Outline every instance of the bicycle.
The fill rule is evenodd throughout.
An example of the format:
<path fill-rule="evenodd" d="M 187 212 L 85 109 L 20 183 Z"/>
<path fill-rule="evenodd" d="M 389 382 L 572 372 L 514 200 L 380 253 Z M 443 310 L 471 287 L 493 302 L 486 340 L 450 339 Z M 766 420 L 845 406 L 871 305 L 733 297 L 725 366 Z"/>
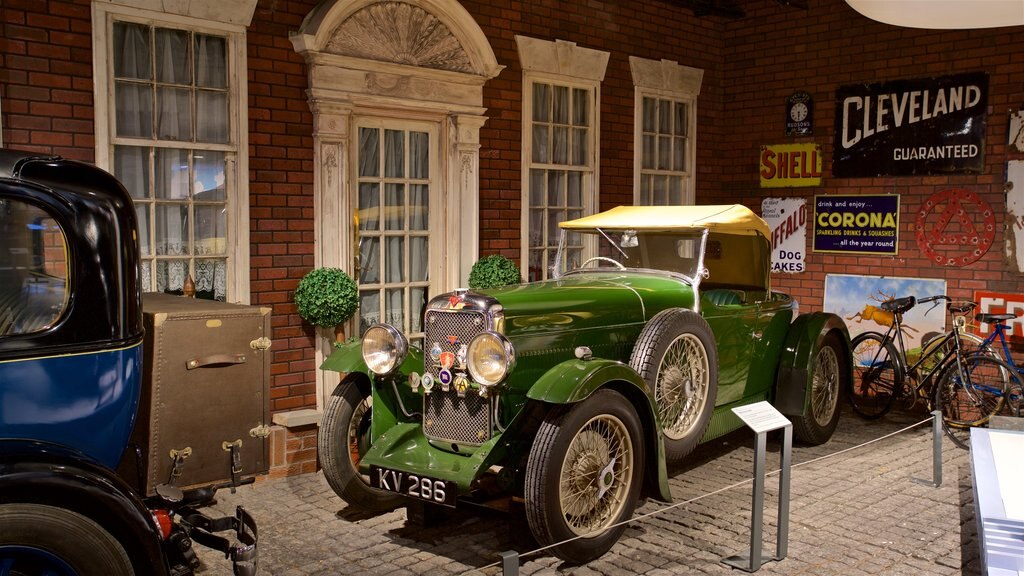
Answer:
<path fill-rule="evenodd" d="M 999 357 L 1003 360 L 1019 374 L 1024 374 L 1024 365 L 1017 365 L 1014 360 L 1006 336 L 1006 332 L 1012 329 L 1005 321 L 1017 318 L 1019 314 L 1011 313 L 998 314 L 992 313 L 980 313 L 975 316 L 975 320 L 981 323 L 993 325 L 992 332 L 983 339 L 974 335 L 970 335 L 977 339 L 976 348 L 977 352 Z M 1021 416 L 1022 400 L 1024 396 L 1021 389 L 1019 385 L 1015 388 L 1011 388 L 1005 399 L 1005 407 L 1008 414 L 1014 416 Z M 998 339 L 999 349 L 994 346 Z M 1001 348 L 1002 356 L 998 355 Z"/>
<path fill-rule="evenodd" d="M 884 301 L 879 308 L 893 316 L 885 335 L 877 332 L 864 332 L 853 338 L 854 376 L 848 396 L 855 412 L 867 419 L 877 419 L 888 412 L 897 398 L 907 396 L 909 408 L 924 400 L 929 410 L 937 406 L 942 412 L 944 431 L 960 447 L 967 447 L 966 433 L 970 427 L 983 425 L 1002 408 L 1008 383 L 1012 377 L 1019 385 L 1019 377 L 1005 361 L 987 354 L 966 354 L 961 344 L 963 317 L 976 305 L 972 302 L 954 306 L 950 297 L 942 295 L 918 299 L 911 296 Z M 915 362 L 910 363 L 903 337 L 902 315 L 917 304 L 945 301 L 947 310 L 953 319 L 951 331 L 929 342 Z M 908 380 L 912 380 L 912 389 L 908 390 Z"/>

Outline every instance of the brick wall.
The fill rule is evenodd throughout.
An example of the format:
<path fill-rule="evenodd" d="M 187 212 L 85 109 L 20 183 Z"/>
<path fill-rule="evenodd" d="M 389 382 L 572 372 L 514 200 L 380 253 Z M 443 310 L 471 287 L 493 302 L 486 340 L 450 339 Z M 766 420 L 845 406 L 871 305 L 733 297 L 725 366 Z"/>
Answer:
<path fill-rule="evenodd" d="M 293 292 L 302 276 L 314 267 L 313 208 L 313 120 L 306 97 L 307 81 L 305 63 L 289 42 L 289 33 L 299 29 L 304 17 L 314 6 L 314 2 L 259 2 L 247 35 L 248 52 L 251 278 L 252 303 L 273 307 L 273 346 L 271 393 L 271 412 L 316 406 L 314 329 L 299 318 L 293 299 Z"/>
<path fill-rule="evenodd" d="M 723 137 L 716 147 L 721 152 L 722 200 L 743 203 L 758 211 L 763 197 L 806 197 L 812 210 L 814 194 L 900 194 L 900 217 L 898 256 L 851 256 L 812 253 L 808 241 L 806 274 L 774 274 L 773 285 L 798 297 L 804 310 L 821 309 L 826 273 L 840 273 L 946 279 L 949 296 L 971 300 L 976 289 L 1018 292 L 1024 290 L 1020 275 L 1003 263 L 1002 242 L 1006 205 L 1004 189 L 1006 160 L 1024 158 L 1007 148 L 1008 112 L 1019 110 L 1024 102 L 1024 61 L 1019 56 L 1024 46 L 1019 27 L 964 31 L 941 31 L 900 28 L 877 23 L 856 13 L 844 1 L 810 0 L 808 10 L 784 7 L 772 0 L 743 3 L 749 18 L 725 25 L 723 64 L 727 85 Z M 833 178 L 831 172 L 836 88 L 844 85 L 931 77 L 980 71 L 989 73 L 989 97 L 984 174 L 968 175 L 867 178 Z M 916 243 L 913 227 L 918 208 L 929 195 L 952 187 L 979 193 L 995 210 L 997 225 L 996 243 L 979 261 L 962 268 L 934 266 Z M 822 187 L 760 190 L 758 178 L 759 145 L 798 142 L 818 142 L 824 153 Z M 801 89 L 814 97 L 814 136 L 790 139 L 784 136 L 784 106 L 787 96 Z M 699 202 L 709 202 L 705 187 L 697 192 Z"/>
<path fill-rule="evenodd" d="M 50 2 L 43 0 L 3 0 L 0 6 L 0 107 L 2 111 L 3 142 L 5 146 L 51 154 L 86 161 L 94 160 L 93 95 L 91 17 L 90 0 L 79 0 L 72 2 Z"/>
<path fill-rule="evenodd" d="M 955 186 L 978 191 L 994 207 L 1001 227 L 1005 206 L 1003 166 L 1008 159 L 1024 159 L 1006 148 L 1008 110 L 1020 109 L 1024 98 L 1021 28 L 950 32 L 893 28 L 867 20 L 838 0 L 809 0 L 806 12 L 771 0 L 743 1 L 748 17 L 734 22 L 716 17 L 699 17 L 664 0 L 555 2 L 548 0 L 463 0 L 463 4 L 483 29 L 504 71 L 484 87 L 484 103 L 489 118 L 481 133 L 481 254 L 500 253 L 519 260 L 521 207 L 521 76 L 514 36 L 520 34 L 547 40 L 559 39 L 611 53 L 601 90 L 600 192 L 602 209 L 632 201 L 634 91 L 627 57 L 673 60 L 706 72 L 698 102 L 696 197 L 700 203 L 740 202 L 758 210 L 764 196 L 812 196 L 816 193 L 892 193 L 901 194 L 901 241 L 897 258 L 808 254 L 807 273 L 774 276 L 775 286 L 798 297 L 804 310 L 820 309 L 825 275 L 832 272 L 946 278 L 951 296 L 967 298 L 978 288 L 1021 292 L 1020 276 L 1004 266 L 999 243 L 978 262 L 966 268 L 938 268 L 927 263 L 912 237 L 913 209 L 929 194 Z M 287 37 L 317 3 L 312 0 L 260 0 L 248 32 L 249 164 L 252 304 L 273 307 L 272 412 L 315 406 L 314 332 L 298 318 L 291 295 L 300 277 L 314 266 L 312 117 L 306 99 L 306 69 Z M 838 179 L 830 177 L 835 89 L 845 84 L 980 71 L 990 73 L 986 171 L 975 176 Z M 86 0 L 4 0 L 0 8 L 0 89 L 4 145 L 90 161 L 94 158 L 90 1 Z M 808 90 L 815 99 L 815 134 L 801 140 L 819 143 L 824 151 L 824 186 L 813 189 L 761 191 L 757 175 L 759 145 L 795 141 L 784 137 L 782 122 L 785 97 L 797 90 Z M 275 464 L 299 470 L 311 464 L 309 430 L 276 436 L 290 447 Z"/>
<path fill-rule="evenodd" d="M 698 107 L 697 183 L 709 191 L 718 189 L 712 164 L 713 144 L 720 134 L 716 119 L 721 116 L 721 85 L 720 64 L 722 19 L 693 17 L 691 12 L 657 0 L 622 2 L 591 0 L 579 3 L 500 1 L 462 1 L 463 6 L 475 17 L 488 39 L 499 63 L 506 67 L 498 77 L 485 84 L 484 95 L 488 119 L 481 132 L 480 174 L 481 206 L 481 255 L 500 253 L 518 262 L 520 256 L 521 188 L 522 75 L 514 36 L 521 35 L 552 41 L 558 39 L 577 43 L 580 47 L 610 52 L 605 78 L 600 87 L 600 189 L 602 209 L 633 202 L 633 131 L 634 87 L 628 61 L 629 55 L 656 60 L 667 59 L 706 71 Z"/>

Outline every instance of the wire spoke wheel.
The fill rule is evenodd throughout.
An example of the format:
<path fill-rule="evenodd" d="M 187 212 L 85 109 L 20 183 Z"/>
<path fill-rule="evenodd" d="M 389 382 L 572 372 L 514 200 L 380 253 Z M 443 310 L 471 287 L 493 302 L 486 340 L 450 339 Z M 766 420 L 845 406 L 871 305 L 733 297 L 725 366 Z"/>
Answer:
<path fill-rule="evenodd" d="M 655 389 L 655 396 L 659 410 L 659 416 L 664 427 L 664 435 L 676 441 L 691 434 L 698 423 L 707 401 L 710 384 L 707 353 L 699 339 L 691 334 L 683 334 L 671 343 L 662 360 Z"/>
<path fill-rule="evenodd" d="M 840 392 L 839 387 L 839 361 L 835 348 L 828 346 L 824 346 L 818 352 L 816 365 L 817 369 L 813 375 L 811 398 L 811 410 L 813 418 L 821 426 L 826 426 L 834 416 L 837 406 Z"/>
<path fill-rule="evenodd" d="M 991 418 L 1001 410 L 1009 391 L 1020 386 L 1020 377 L 1010 366 L 1000 359 L 982 355 L 974 355 L 964 359 L 962 363 L 953 363 L 944 371 L 936 391 L 935 404 L 942 412 L 944 430 L 953 442 L 962 448 L 967 448 L 969 441 L 969 428 L 977 426 L 985 426 Z"/>
<path fill-rule="evenodd" d="M 853 376 L 848 396 L 855 412 L 864 418 L 871 419 L 879 418 L 891 409 L 894 399 L 902 382 L 902 375 L 899 371 L 895 348 L 878 333 L 866 332 L 855 337 L 852 342 L 853 352 Z"/>
<path fill-rule="evenodd" d="M 551 553 L 574 564 L 589 562 L 605 553 L 625 530 L 624 522 L 632 516 L 640 491 L 645 450 L 640 419 L 631 402 L 618 392 L 602 388 L 578 404 L 563 406 L 547 415 L 540 426 L 529 454 L 524 481 L 524 497 L 527 519 L 532 533 L 541 546 L 552 546 Z"/>
<path fill-rule="evenodd" d="M 565 522 L 572 532 L 580 536 L 587 536 L 608 526 L 621 513 L 630 490 L 633 476 L 631 468 L 633 445 L 623 423 L 616 417 L 609 415 L 600 415 L 588 422 L 572 441 L 563 462 L 559 483 L 559 497 Z"/>

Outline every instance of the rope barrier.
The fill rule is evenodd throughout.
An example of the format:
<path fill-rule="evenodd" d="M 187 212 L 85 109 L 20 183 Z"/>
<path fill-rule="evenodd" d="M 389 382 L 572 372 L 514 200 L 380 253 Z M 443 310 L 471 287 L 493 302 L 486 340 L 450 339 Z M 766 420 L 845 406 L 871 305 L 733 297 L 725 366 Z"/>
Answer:
<path fill-rule="evenodd" d="M 593 534 L 656 516 L 696 502 L 708 497 L 713 496 L 752 483 L 755 479 L 749 478 L 708 493 L 680 502 L 671 504 L 651 512 L 639 515 L 607 527 Z M 933 421 L 932 417 L 923 420 L 890 433 L 857 445 L 802 462 L 793 464 L 791 468 L 798 468 L 836 457 L 898 435 Z M 519 554 L 519 558 L 535 555 L 544 551 L 578 539 L 588 537 L 592 534 L 586 534 Z M 494 568 L 503 565 L 503 559 L 493 563 L 469 570 L 463 574 L 470 574 L 490 568 Z M 766 476 L 777 475 L 782 469 L 776 469 L 766 473 Z"/>

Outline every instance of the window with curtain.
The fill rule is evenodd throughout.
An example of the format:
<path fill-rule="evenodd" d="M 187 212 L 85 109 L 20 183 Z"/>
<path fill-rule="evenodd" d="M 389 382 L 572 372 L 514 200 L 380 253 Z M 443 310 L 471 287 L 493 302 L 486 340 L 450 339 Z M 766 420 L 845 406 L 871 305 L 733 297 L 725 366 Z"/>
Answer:
<path fill-rule="evenodd" d="M 524 137 L 528 137 L 529 163 L 527 188 L 528 206 L 524 228 L 526 232 L 526 257 L 529 282 L 549 278 L 558 246 L 560 231 L 558 224 L 563 221 L 577 218 L 593 211 L 596 205 L 594 186 L 595 116 L 595 89 L 590 87 L 578 87 L 547 82 L 533 81 L 528 89 L 530 126 Z M 584 247 L 579 234 L 572 234 L 569 239 L 570 245 L 569 258 L 581 259 Z"/>
<path fill-rule="evenodd" d="M 691 132 L 693 100 L 679 99 L 647 95 L 639 95 L 638 117 L 635 124 L 639 133 L 639 181 L 635 194 L 635 202 L 639 205 L 680 205 L 693 203 L 693 156 Z"/>
<path fill-rule="evenodd" d="M 229 216 L 231 204 L 237 201 L 235 163 L 239 150 L 232 123 L 238 112 L 237 102 L 233 102 L 228 65 L 233 42 L 231 36 L 140 22 L 113 20 L 110 30 L 109 45 L 111 129 L 109 137 L 111 169 L 134 198 L 139 223 L 143 290 L 181 294 L 191 277 L 198 297 L 219 300 L 227 300 L 229 249 L 234 224 Z"/>
<path fill-rule="evenodd" d="M 360 334 L 378 321 L 391 324 L 414 339 L 422 336 L 422 310 L 427 300 L 429 287 L 430 243 L 429 219 L 431 190 L 434 176 L 431 172 L 432 148 L 436 139 L 433 133 L 390 124 L 385 126 L 363 125 L 358 127 L 357 166 L 358 280 L 360 291 Z"/>

